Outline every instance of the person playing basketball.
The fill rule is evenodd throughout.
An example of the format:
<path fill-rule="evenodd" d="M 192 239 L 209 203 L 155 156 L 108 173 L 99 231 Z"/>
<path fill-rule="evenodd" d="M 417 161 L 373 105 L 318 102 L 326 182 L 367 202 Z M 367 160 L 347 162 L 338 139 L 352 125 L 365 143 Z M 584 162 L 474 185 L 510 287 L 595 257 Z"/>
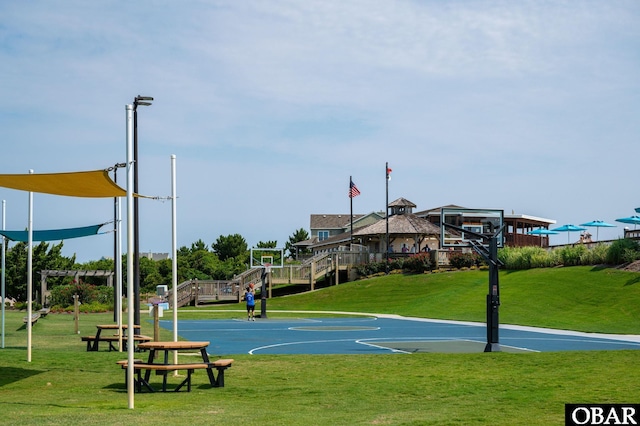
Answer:
<path fill-rule="evenodd" d="M 255 292 L 252 284 L 246 287 L 245 295 L 246 307 L 247 311 L 248 321 L 255 321 L 254 310 L 255 312 Z"/>

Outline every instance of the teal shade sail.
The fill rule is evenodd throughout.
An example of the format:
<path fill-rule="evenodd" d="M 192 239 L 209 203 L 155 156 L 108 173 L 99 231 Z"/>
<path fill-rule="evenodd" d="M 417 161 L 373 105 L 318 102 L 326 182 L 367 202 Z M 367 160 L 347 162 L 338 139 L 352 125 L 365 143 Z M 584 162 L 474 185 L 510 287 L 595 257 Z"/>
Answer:
<path fill-rule="evenodd" d="M 97 235 L 98 231 L 105 223 L 101 224 L 82 227 L 50 230 L 34 230 L 32 237 L 33 241 L 56 241 L 82 237 L 93 235 Z M 0 230 L 0 234 L 13 241 L 24 242 L 28 242 L 28 231 L 18 231 Z"/>

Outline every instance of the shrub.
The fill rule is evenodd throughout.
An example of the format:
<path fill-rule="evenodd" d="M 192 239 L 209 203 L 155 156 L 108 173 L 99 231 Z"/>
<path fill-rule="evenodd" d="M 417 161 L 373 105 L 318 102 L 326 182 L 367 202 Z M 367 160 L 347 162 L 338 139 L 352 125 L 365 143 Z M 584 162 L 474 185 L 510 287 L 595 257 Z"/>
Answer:
<path fill-rule="evenodd" d="M 429 253 L 421 253 L 409 257 L 390 259 L 388 266 L 388 272 L 400 270 L 404 272 L 410 272 L 421 273 L 432 268 Z M 386 260 L 381 262 L 372 262 L 365 264 L 356 266 L 355 269 L 359 276 L 369 276 L 387 272 L 387 264 Z"/>
<path fill-rule="evenodd" d="M 617 265 L 632 262 L 640 258 L 640 245 L 637 241 L 629 239 L 620 239 L 615 241 L 609 246 L 606 258 L 608 264 Z"/>
<path fill-rule="evenodd" d="M 598 265 L 607 264 L 607 257 L 609 246 L 605 244 L 598 244 L 591 247 L 583 258 L 585 263 L 583 264 L 594 265 Z"/>
<path fill-rule="evenodd" d="M 384 272 L 385 270 L 384 265 L 386 264 L 383 262 L 372 262 L 365 264 L 356 266 L 355 269 L 359 276 L 368 276 L 373 275 L 380 272 Z"/>
<path fill-rule="evenodd" d="M 101 312 L 113 307 L 113 287 L 97 286 L 91 284 L 87 284 L 81 281 L 74 283 L 54 287 L 51 291 L 51 305 L 64 308 L 73 307 L 74 303 L 74 295 L 78 294 L 80 303 L 84 305 L 80 310 L 92 309 L 91 312 Z M 93 303 L 101 306 L 94 309 L 95 308 L 89 308 Z"/>
<path fill-rule="evenodd" d="M 454 252 L 449 254 L 449 259 L 450 265 L 455 268 L 459 269 L 467 267 L 467 268 L 480 264 L 480 259 L 478 254 L 472 253 L 462 253 Z"/>
<path fill-rule="evenodd" d="M 97 286 L 95 289 L 95 299 L 94 301 L 108 306 L 113 307 L 114 299 L 114 288 L 106 286 Z"/>
<path fill-rule="evenodd" d="M 580 244 L 579 245 L 563 247 L 553 251 L 558 253 L 561 264 L 565 266 L 573 266 L 586 265 L 590 264 L 586 261 L 588 258 L 588 249 L 584 245 Z"/>
<path fill-rule="evenodd" d="M 432 269 L 432 265 L 429 253 L 421 253 L 412 256 L 406 259 L 403 264 L 403 269 L 409 272 L 418 273 L 422 273 L 428 271 Z"/>

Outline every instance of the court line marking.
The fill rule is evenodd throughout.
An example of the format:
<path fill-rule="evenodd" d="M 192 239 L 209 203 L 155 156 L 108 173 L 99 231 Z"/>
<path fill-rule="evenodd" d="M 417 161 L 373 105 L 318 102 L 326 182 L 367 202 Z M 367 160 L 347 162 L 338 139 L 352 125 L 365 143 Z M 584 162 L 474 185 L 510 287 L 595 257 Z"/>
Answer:
<path fill-rule="evenodd" d="M 550 337 L 552 338 L 532 337 L 506 337 L 502 336 L 500 340 L 519 340 L 542 341 L 558 341 L 584 343 L 593 344 L 597 344 L 631 346 L 636 346 L 640 347 L 640 343 L 630 341 L 626 341 L 611 339 L 591 338 L 587 339 L 575 338 L 577 339 L 562 338 L 558 338 Z"/>
<path fill-rule="evenodd" d="M 325 332 L 340 332 L 377 331 L 381 329 L 381 327 L 375 327 L 353 326 L 342 326 L 328 325 L 326 326 L 308 326 L 288 327 L 288 330 L 295 331 Z M 314 327 L 316 328 L 309 328 Z"/>
<path fill-rule="evenodd" d="M 262 346 L 254 348 L 248 351 L 248 354 L 252 355 L 257 351 L 278 347 L 279 347 L 310 344 L 319 343 L 344 342 L 355 342 L 355 339 L 337 339 L 333 340 L 326 340 L 306 341 L 302 341 L 290 342 L 268 345 Z M 390 348 L 382 348 L 387 350 Z"/>
<path fill-rule="evenodd" d="M 369 342 L 365 342 L 365 340 L 377 341 L 381 342 L 386 341 L 390 343 L 407 341 L 408 342 L 421 342 L 438 343 L 461 342 L 470 342 L 485 345 L 485 341 L 463 338 L 449 337 L 441 338 L 443 337 L 434 338 L 417 337 L 413 338 L 383 338 L 361 339 L 355 342 L 367 345 L 378 346 Z M 506 347 L 519 350 L 539 353 L 540 351 L 528 348 L 507 345 L 500 343 L 501 347 Z M 412 352 L 403 351 L 401 350 L 395 350 L 398 352 L 402 352 L 412 354 Z M 387 348 L 383 346 L 382 348 Z"/>

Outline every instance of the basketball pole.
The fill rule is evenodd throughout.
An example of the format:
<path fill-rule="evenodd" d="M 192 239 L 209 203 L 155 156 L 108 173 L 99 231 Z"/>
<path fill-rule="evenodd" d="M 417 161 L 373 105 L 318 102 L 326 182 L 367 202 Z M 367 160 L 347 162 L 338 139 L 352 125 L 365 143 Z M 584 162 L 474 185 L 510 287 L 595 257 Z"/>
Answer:
<path fill-rule="evenodd" d="M 495 233 L 489 237 L 451 224 L 446 223 L 442 220 L 443 227 L 448 227 L 473 236 L 482 240 L 488 240 L 488 247 L 473 241 L 469 241 L 469 246 L 487 261 L 489 265 L 489 284 L 488 293 L 486 297 L 486 322 L 487 342 L 485 346 L 484 352 L 501 352 L 499 341 L 499 308 L 500 304 L 499 289 L 499 267 L 503 264 L 498 258 L 498 237 L 501 237 L 506 225 L 503 223 Z"/>
<path fill-rule="evenodd" d="M 267 269 L 268 268 L 264 267 L 263 268 L 261 276 L 262 285 L 261 290 L 261 309 L 260 318 L 262 319 L 266 319 L 267 317 L 267 309 L 266 280 L 268 273 L 267 274 Z"/>
<path fill-rule="evenodd" d="M 497 236 L 495 235 L 489 239 L 489 291 L 487 297 L 487 343 L 483 352 L 497 352 L 501 351 L 499 341 L 499 308 L 500 304 L 499 291 L 499 263 L 497 255 Z"/>

